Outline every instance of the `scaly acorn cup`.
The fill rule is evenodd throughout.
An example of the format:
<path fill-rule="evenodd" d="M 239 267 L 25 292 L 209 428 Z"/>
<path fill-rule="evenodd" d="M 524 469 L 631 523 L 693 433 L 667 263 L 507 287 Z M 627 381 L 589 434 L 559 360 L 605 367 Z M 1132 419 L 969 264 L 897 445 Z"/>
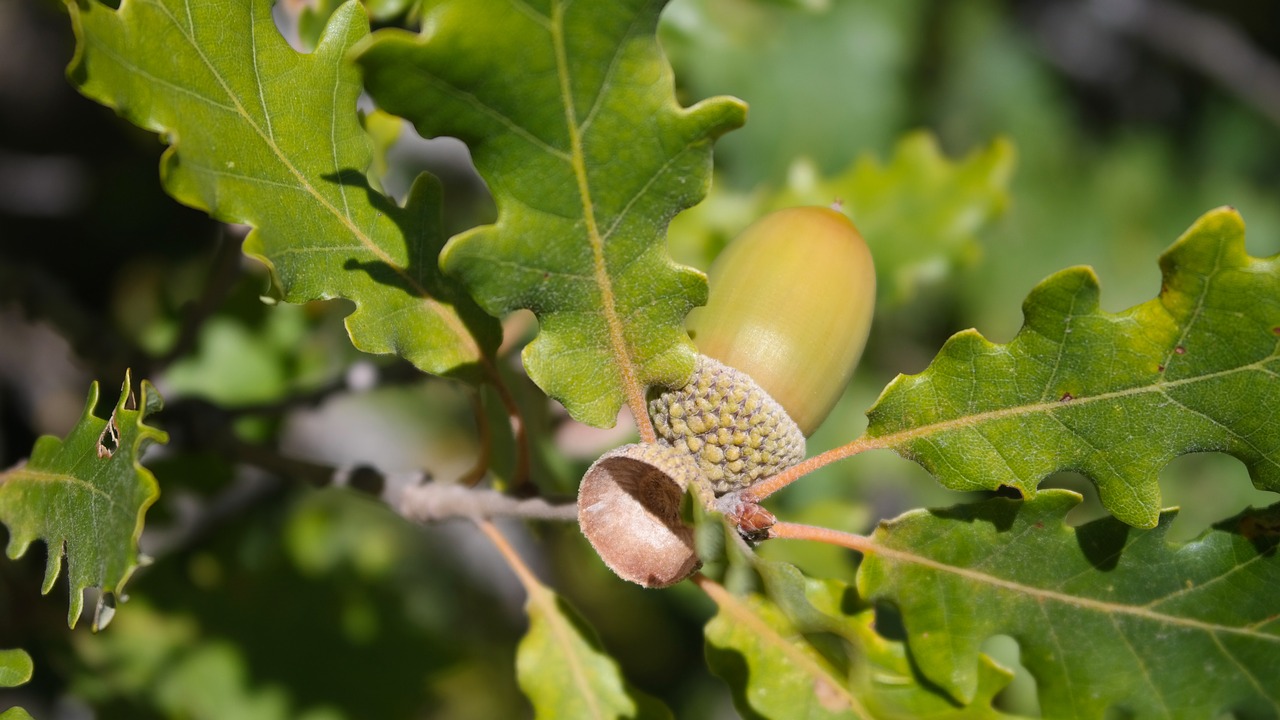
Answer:
<path fill-rule="evenodd" d="M 747 486 L 800 462 L 805 457 L 805 438 L 801 430 L 779 403 L 746 374 L 705 355 L 699 355 L 690 382 L 681 388 L 661 393 L 649 402 L 649 410 L 660 444 L 687 453 L 697 464 L 701 477 L 718 495 Z"/>
<path fill-rule="evenodd" d="M 602 456 L 587 471 L 579 488 L 578 515 L 580 528 L 607 566 L 622 578 L 647 587 L 666 587 L 686 578 L 701 565 L 695 551 L 693 531 L 680 519 L 680 506 L 686 491 L 698 482 L 699 469 L 689 454 L 661 444 L 630 444 L 615 449 Z"/>
<path fill-rule="evenodd" d="M 626 445 L 602 456 L 585 474 L 578 493 L 579 527 L 608 566 L 621 577 L 648 587 L 665 587 L 683 579 L 699 568 L 691 529 L 683 524 L 679 511 L 682 498 L 691 487 L 708 507 L 726 512 L 746 538 L 758 536 L 772 524 L 774 517 L 751 501 L 739 499 L 722 507 L 711 497 L 738 491 L 800 462 L 805 456 L 805 436 L 820 424 L 844 390 L 865 344 L 874 308 L 875 276 L 869 249 L 851 222 L 836 210 L 810 207 L 784 210 L 765 217 L 746 230 L 721 255 L 710 272 L 710 304 L 690 315 L 690 332 L 700 351 L 691 380 L 682 388 L 658 392 L 648 403 L 659 443 Z"/>

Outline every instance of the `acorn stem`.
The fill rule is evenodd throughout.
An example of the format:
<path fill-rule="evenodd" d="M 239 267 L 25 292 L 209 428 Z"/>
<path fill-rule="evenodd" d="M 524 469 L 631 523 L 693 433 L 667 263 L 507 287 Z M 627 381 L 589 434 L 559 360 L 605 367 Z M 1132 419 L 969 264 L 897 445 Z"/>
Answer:
<path fill-rule="evenodd" d="M 742 495 L 758 503 L 797 480 L 827 465 L 853 456 L 868 450 L 891 447 L 894 436 L 887 436 L 879 438 L 867 438 L 865 435 L 853 441 L 805 460 L 777 474 L 762 480 L 746 489 Z"/>
<path fill-rule="evenodd" d="M 868 537 L 817 526 L 785 522 L 777 522 L 769 530 L 769 538 L 806 540 L 844 547 L 865 554 L 875 553 L 878 549 L 875 543 Z"/>
<path fill-rule="evenodd" d="M 642 390 L 636 384 L 628 384 L 627 389 L 627 402 L 628 408 L 634 419 L 639 436 L 642 443 L 657 443 L 657 436 L 648 412 L 647 403 Z"/>

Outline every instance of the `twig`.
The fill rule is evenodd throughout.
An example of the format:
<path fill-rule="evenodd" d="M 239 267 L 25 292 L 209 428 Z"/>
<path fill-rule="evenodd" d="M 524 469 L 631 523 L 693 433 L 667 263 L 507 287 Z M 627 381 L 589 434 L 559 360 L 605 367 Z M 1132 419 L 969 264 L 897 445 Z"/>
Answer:
<path fill-rule="evenodd" d="M 532 600 L 544 587 L 501 532 L 492 523 L 482 519 L 475 519 L 476 525 L 490 540 L 516 575 Z"/>
<path fill-rule="evenodd" d="M 575 503 L 553 504 L 541 498 L 517 499 L 490 489 L 472 488 L 456 484 L 427 483 L 404 490 L 397 508 L 398 512 L 408 519 L 418 522 L 427 522 L 459 517 L 477 519 L 500 517 L 515 517 L 528 519 L 577 522 L 577 508 Z"/>
<path fill-rule="evenodd" d="M 506 411 L 511 425 L 516 451 L 516 461 L 511 484 L 512 489 L 519 489 L 529 484 L 531 460 L 531 451 L 523 413 L 496 365 L 488 364 L 486 368 L 489 379 Z"/>
<path fill-rule="evenodd" d="M 469 395 L 476 424 L 477 433 L 480 445 L 475 463 L 458 481 L 464 486 L 473 487 L 481 481 L 489 470 L 492 454 L 492 432 L 489 426 L 478 388 L 469 388 Z"/>
<path fill-rule="evenodd" d="M 165 419 L 180 418 L 185 419 L 192 414 L 215 415 L 224 419 L 217 422 L 222 423 L 239 417 L 252 416 L 276 417 L 301 408 L 317 407 L 336 394 L 367 389 L 364 383 L 353 383 L 349 372 L 342 376 L 314 389 L 294 394 L 269 402 L 228 406 L 215 406 L 203 400 L 192 398 L 181 398 L 165 404 Z M 397 385 L 433 378 L 424 374 L 407 362 L 399 361 L 377 369 L 377 380 L 372 384 L 376 386 Z"/>

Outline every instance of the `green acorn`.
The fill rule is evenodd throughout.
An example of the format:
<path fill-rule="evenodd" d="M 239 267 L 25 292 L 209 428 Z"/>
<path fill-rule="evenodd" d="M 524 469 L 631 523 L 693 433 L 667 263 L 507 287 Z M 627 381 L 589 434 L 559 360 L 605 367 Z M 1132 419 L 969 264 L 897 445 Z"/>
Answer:
<path fill-rule="evenodd" d="M 874 265 L 869 248 L 852 222 L 842 212 L 826 207 L 797 207 L 774 212 L 749 227 L 720 253 L 709 274 L 710 292 L 707 306 L 693 310 L 688 319 L 689 331 L 699 351 L 747 374 L 784 407 L 806 436 L 813 433 L 830 412 L 846 387 L 862 354 L 873 317 L 876 287 Z"/>
<path fill-rule="evenodd" d="M 727 513 L 747 536 L 761 536 L 773 522 L 772 516 L 752 502 L 738 500 L 720 508 L 714 497 L 747 487 L 803 460 L 806 436 L 822 422 L 844 390 L 865 344 L 874 306 L 875 280 L 870 251 L 853 225 L 843 214 L 828 208 L 806 207 L 778 211 L 756 222 L 726 248 L 711 270 L 709 305 L 690 314 L 689 330 L 700 352 L 692 378 L 683 388 L 657 392 L 648 405 L 659 443 L 626 445 L 601 457 L 587 472 L 578 491 L 579 527 L 608 566 L 625 579 L 649 587 L 664 587 L 684 579 L 699 567 L 691 530 L 681 522 L 679 506 L 691 487 L 707 506 Z"/>
<path fill-rule="evenodd" d="M 716 492 L 720 494 L 749 485 L 798 463 L 805 455 L 804 437 L 812 433 L 826 417 L 846 387 L 864 347 L 875 307 L 875 273 L 870 251 L 854 225 L 841 212 L 825 207 L 800 207 L 777 211 L 756 222 L 726 247 L 711 269 L 709 304 L 691 312 L 687 326 L 701 354 L 691 381 L 680 389 L 662 392 L 648 407 L 661 442 L 691 453 Z"/>

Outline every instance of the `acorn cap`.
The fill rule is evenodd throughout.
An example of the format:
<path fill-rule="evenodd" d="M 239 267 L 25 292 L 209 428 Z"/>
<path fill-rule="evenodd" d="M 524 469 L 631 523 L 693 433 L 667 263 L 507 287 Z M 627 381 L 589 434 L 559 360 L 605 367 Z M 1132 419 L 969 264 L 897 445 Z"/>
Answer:
<path fill-rule="evenodd" d="M 649 411 L 660 443 L 686 454 L 696 462 L 697 469 L 718 495 L 747 486 L 799 463 L 805 457 L 805 438 L 800 429 L 783 408 L 747 374 L 701 354 L 689 383 L 682 388 L 663 392 L 649 403 Z"/>
<path fill-rule="evenodd" d="M 851 221 L 839 211 L 823 207 L 798 207 L 781 210 L 763 217 L 734 239 L 717 258 L 709 273 L 708 304 L 689 313 L 688 328 L 699 351 L 749 375 L 786 409 L 807 437 L 819 426 L 845 389 L 865 345 L 874 309 L 876 283 L 873 261 L 867 245 Z"/>
<path fill-rule="evenodd" d="M 662 444 L 632 444 L 617 448 L 600 457 L 587 471 L 579 488 L 578 511 L 580 528 L 607 566 L 622 578 L 650 588 L 666 587 L 686 578 L 699 568 L 700 562 L 694 549 L 694 532 L 680 520 L 680 505 L 687 489 L 698 481 L 698 467 L 689 455 Z"/>

